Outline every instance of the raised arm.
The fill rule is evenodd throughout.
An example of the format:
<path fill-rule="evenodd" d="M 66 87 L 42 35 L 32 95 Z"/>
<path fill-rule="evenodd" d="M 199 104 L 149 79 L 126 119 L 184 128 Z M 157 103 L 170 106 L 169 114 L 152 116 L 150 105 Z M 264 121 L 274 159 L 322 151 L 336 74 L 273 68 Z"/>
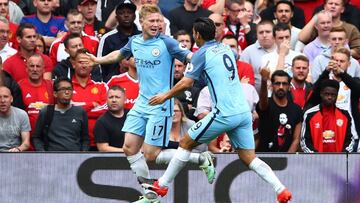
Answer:
<path fill-rule="evenodd" d="M 298 40 L 306 44 L 310 41 L 312 32 L 315 28 L 315 24 L 317 20 L 317 14 L 315 14 L 311 20 L 305 25 L 298 35 Z"/>
<path fill-rule="evenodd" d="M 270 77 L 270 73 L 269 69 L 265 67 L 266 68 L 262 68 L 260 72 L 261 78 L 261 85 L 259 97 L 259 106 L 260 110 L 266 110 L 268 107 L 268 96 L 267 83 Z"/>

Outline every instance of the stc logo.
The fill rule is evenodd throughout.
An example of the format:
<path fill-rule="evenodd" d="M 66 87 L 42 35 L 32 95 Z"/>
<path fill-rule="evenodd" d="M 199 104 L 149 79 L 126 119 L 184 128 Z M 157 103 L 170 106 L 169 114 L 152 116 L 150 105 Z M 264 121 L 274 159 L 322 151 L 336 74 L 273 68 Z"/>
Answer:
<path fill-rule="evenodd" d="M 137 67 L 150 68 L 154 68 L 154 66 L 162 64 L 161 63 L 161 61 L 160 60 L 156 60 L 150 61 L 152 60 L 147 60 L 143 59 L 135 58 L 135 62 Z"/>
<path fill-rule="evenodd" d="M 139 191 L 131 187 L 124 187 L 111 185 L 97 184 L 93 182 L 92 175 L 95 171 L 110 170 L 125 170 L 129 172 L 130 168 L 126 157 L 94 157 L 86 160 L 81 164 L 77 172 L 77 181 L 80 188 L 83 192 L 90 196 L 111 199 L 124 200 L 128 201 L 137 199 L 141 194 Z M 239 159 L 237 159 L 227 165 L 220 171 L 218 171 L 218 176 L 215 183 L 214 190 L 214 196 L 215 202 L 231 202 L 229 191 L 234 179 L 239 175 L 249 170 Z M 189 203 L 188 190 L 183 188 L 188 188 L 190 179 L 189 176 L 189 171 L 196 170 L 200 170 L 196 165 L 187 165 L 187 167 L 178 174 L 174 181 L 174 202 Z M 278 171 L 287 169 L 287 158 L 283 157 L 263 157 L 262 160 L 271 166 L 273 170 Z M 167 166 L 165 165 L 161 165 L 149 164 L 150 170 L 165 170 Z M 214 164 L 216 167 L 216 162 Z"/>

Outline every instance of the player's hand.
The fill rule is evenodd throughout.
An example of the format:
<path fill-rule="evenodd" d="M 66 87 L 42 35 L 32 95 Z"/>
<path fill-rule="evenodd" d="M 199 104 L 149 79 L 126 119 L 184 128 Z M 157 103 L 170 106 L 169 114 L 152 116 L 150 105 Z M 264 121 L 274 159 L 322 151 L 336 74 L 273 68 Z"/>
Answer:
<path fill-rule="evenodd" d="M 161 104 L 165 102 L 166 98 L 166 95 L 164 93 L 160 93 L 156 95 L 151 98 L 150 97 L 149 104 L 154 106 L 155 105 Z"/>
<path fill-rule="evenodd" d="M 94 56 L 94 55 L 90 53 L 86 53 L 86 57 L 85 55 L 84 58 L 90 66 L 95 66 L 99 64 L 98 59 L 98 58 Z"/>

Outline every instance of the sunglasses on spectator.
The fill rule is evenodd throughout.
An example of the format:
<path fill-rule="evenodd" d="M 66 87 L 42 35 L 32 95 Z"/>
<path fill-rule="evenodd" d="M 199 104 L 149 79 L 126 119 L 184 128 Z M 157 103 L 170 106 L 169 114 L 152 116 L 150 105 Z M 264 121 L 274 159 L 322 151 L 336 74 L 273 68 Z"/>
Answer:
<path fill-rule="evenodd" d="M 274 82 L 273 85 L 279 86 L 283 85 L 281 86 L 287 86 L 290 84 L 287 82 Z"/>

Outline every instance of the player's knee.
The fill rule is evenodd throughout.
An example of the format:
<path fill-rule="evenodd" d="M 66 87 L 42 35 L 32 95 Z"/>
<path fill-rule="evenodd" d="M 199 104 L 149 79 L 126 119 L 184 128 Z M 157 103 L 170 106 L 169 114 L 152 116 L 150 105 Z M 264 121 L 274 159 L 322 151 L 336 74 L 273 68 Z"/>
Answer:
<path fill-rule="evenodd" d="M 157 154 L 152 153 L 148 153 L 146 152 L 145 151 L 144 156 L 147 162 L 155 162 L 156 158 L 157 158 Z"/>
<path fill-rule="evenodd" d="M 184 149 L 191 151 L 196 145 L 196 142 L 192 140 L 185 139 L 181 139 L 179 143 L 179 146 Z"/>
<path fill-rule="evenodd" d="M 130 156 L 136 154 L 137 152 L 132 145 L 124 143 L 123 148 L 123 152 L 124 150 L 125 155 Z"/>

